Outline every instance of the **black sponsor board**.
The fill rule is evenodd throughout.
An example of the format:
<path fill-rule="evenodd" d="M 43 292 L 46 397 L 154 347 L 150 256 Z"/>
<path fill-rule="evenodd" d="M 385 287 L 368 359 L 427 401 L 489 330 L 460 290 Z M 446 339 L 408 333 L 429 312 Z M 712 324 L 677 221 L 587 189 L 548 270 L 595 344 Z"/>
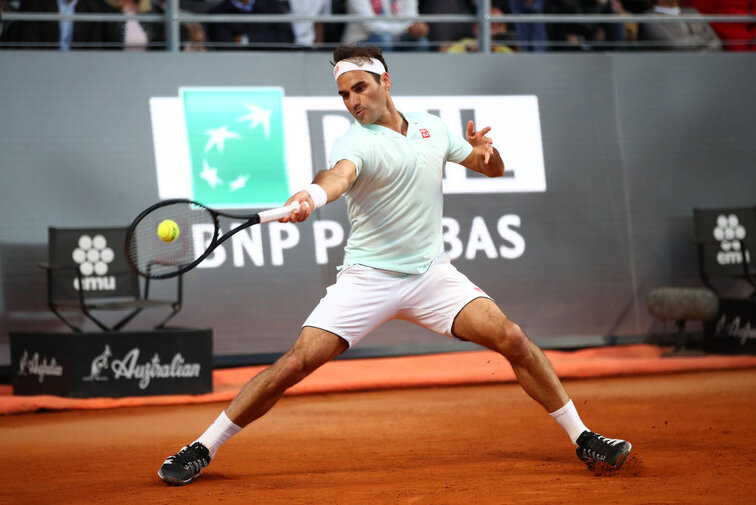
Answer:
<path fill-rule="evenodd" d="M 92 397 L 114 397 L 171 394 L 199 394 L 212 392 L 212 331 L 208 329 L 165 329 L 152 331 L 81 333 L 11 333 L 11 362 L 13 373 L 13 391 L 15 395 L 32 395 L 45 394 L 83 398 Z"/>
<path fill-rule="evenodd" d="M 756 299 L 720 299 L 719 306 L 719 311 L 715 319 L 707 324 L 705 342 L 705 348 L 706 352 L 732 354 L 756 353 Z"/>

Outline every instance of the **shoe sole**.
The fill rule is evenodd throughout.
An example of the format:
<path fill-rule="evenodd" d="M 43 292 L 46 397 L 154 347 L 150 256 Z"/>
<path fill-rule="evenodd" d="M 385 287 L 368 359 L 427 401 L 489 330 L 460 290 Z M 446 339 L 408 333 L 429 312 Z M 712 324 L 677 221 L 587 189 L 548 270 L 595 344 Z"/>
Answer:
<path fill-rule="evenodd" d="M 589 459 L 585 460 L 581 459 L 587 466 L 589 470 L 593 471 L 600 470 L 604 470 L 613 471 L 617 470 L 624 464 L 628 457 L 632 449 L 632 444 L 629 442 L 627 442 L 628 445 L 626 450 L 621 454 L 619 456 L 617 462 L 613 465 L 605 461 L 594 461 Z"/>
<path fill-rule="evenodd" d="M 178 478 L 163 474 L 161 468 L 158 472 L 158 475 L 161 479 L 165 483 L 172 486 L 181 486 L 189 484 L 193 481 L 193 477 L 187 480 L 182 480 Z"/>

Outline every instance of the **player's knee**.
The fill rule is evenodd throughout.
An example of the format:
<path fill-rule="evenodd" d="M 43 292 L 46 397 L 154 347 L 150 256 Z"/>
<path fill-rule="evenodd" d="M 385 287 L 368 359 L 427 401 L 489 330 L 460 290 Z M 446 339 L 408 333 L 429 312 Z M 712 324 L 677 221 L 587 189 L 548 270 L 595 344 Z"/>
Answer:
<path fill-rule="evenodd" d="M 279 363 L 280 365 L 279 376 L 282 382 L 288 386 L 295 384 L 305 378 L 312 370 L 309 369 L 307 362 L 302 356 L 294 352 L 289 352 L 281 358 Z"/>
<path fill-rule="evenodd" d="M 530 351 L 530 346 L 528 338 L 520 326 L 508 319 L 505 319 L 500 328 L 497 340 L 498 349 L 505 357 L 511 361 L 518 361 L 527 357 Z"/>

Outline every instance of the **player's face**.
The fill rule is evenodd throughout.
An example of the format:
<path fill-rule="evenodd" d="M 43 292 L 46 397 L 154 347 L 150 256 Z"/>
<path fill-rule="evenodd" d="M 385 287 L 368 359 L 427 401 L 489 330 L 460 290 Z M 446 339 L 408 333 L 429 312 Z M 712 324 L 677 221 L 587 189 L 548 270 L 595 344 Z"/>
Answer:
<path fill-rule="evenodd" d="M 387 90 L 384 82 L 378 83 L 371 72 L 356 70 L 340 75 L 337 81 L 338 93 L 342 98 L 347 109 L 357 121 L 363 124 L 371 124 L 379 122 L 389 115 L 387 96 Z"/>

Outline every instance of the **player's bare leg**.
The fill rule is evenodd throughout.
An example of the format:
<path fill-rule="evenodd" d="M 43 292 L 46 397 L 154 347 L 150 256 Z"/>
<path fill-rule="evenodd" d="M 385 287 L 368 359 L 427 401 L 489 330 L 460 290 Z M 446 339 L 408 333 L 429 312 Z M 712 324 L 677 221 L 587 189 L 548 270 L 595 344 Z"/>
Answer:
<path fill-rule="evenodd" d="M 453 334 L 462 339 L 477 343 L 501 354 L 509 361 L 524 391 L 545 408 L 550 414 L 565 430 L 577 448 L 578 457 L 592 469 L 596 463 L 605 463 L 614 468 L 618 468 L 624 463 L 632 447 L 630 443 L 619 439 L 609 439 L 588 430 L 582 422 L 576 410 L 547 357 L 525 334 L 519 326 L 506 317 L 492 300 L 485 298 L 478 298 L 469 303 L 457 316 L 452 328 Z"/>
<path fill-rule="evenodd" d="M 289 351 L 268 368 L 258 374 L 245 385 L 225 410 L 229 419 L 237 425 L 243 427 L 266 413 L 279 399 L 287 389 L 298 383 L 320 366 L 341 354 L 349 347 L 346 341 L 330 332 L 311 327 L 304 327 L 299 338 Z"/>
<path fill-rule="evenodd" d="M 469 303 L 457 316 L 451 330 L 457 337 L 473 342 L 500 353 L 509 361 L 523 389 L 549 412 L 554 412 L 568 402 L 569 397 L 558 378 L 551 364 L 541 350 L 531 342 L 519 326 L 506 317 L 492 300 L 485 298 L 478 298 Z"/>
<path fill-rule="evenodd" d="M 191 483 L 215 455 L 219 447 L 245 426 L 263 415 L 272 408 L 288 388 L 296 384 L 319 367 L 345 351 L 348 347 L 347 342 L 332 333 L 312 327 L 304 327 L 293 347 L 272 365 L 255 376 L 243 387 L 225 410 L 205 432 L 193 443 L 184 447 L 180 452 L 166 459 L 158 472 L 161 479 L 169 485 L 183 485 Z"/>

